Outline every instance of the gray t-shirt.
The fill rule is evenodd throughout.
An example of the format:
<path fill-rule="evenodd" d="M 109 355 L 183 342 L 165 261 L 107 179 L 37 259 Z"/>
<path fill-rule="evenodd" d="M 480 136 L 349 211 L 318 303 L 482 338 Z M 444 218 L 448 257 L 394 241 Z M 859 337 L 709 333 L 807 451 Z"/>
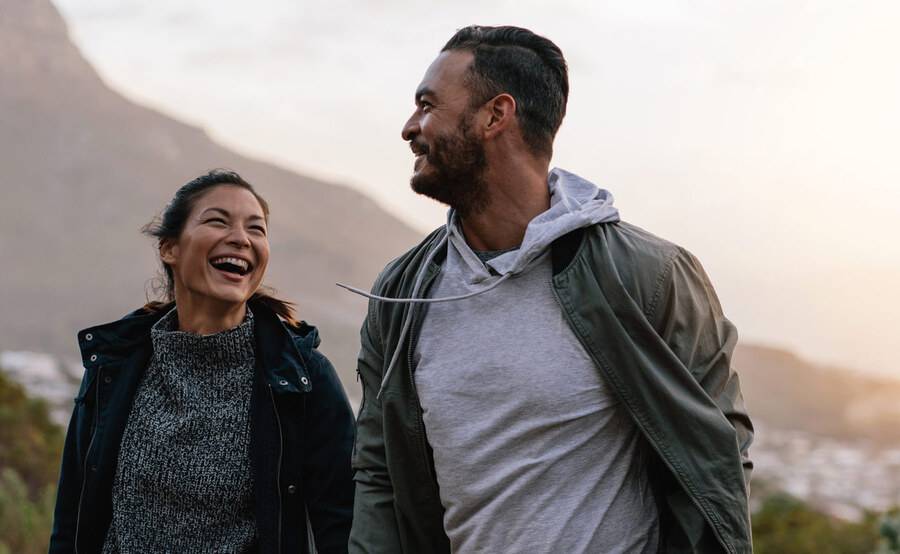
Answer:
<path fill-rule="evenodd" d="M 526 270 L 478 297 L 429 305 L 414 353 L 415 381 L 423 410 L 427 436 L 433 451 L 442 504 L 445 508 L 444 525 L 454 553 L 649 553 L 657 551 L 658 515 L 646 473 L 639 431 L 608 388 L 595 365 L 568 326 L 552 292 L 550 256 L 545 253 Z M 429 296 L 433 298 L 467 293 L 483 287 L 486 271 L 472 271 L 473 252 L 463 259 L 456 247 L 467 247 L 458 240 L 448 247 L 448 256 Z"/>

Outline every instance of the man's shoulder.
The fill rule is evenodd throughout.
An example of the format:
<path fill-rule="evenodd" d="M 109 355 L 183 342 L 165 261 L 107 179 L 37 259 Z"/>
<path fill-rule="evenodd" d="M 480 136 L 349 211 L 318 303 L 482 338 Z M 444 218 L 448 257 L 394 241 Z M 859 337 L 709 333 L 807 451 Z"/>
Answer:
<path fill-rule="evenodd" d="M 680 246 L 633 224 L 620 221 L 612 224 L 601 224 L 594 226 L 591 241 L 593 246 L 587 251 L 594 264 L 612 264 L 618 280 L 631 297 L 641 305 L 645 313 L 651 313 L 662 292 L 667 289 L 672 277 L 672 272 L 679 259 L 691 258 L 691 254 Z"/>
<path fill-rule="evenodd" d="M 617 265 L 623 264 L 636 265 L 635 269 L 659 267 L 670 263 L 673 258 L 686 252 L 682 247 L 666 239 L 660 237 L 636 225 L 622 221 L 611 224 L 600 224 L 594 227 L 596 232 L 604 235 L 605 241 L 609 248 L 610 254 Z"/>
<path fill-rule="evenodd" d="M 372 289 L 377 295 L 384 291 L 400 280 L 406 275 L 415 274 L 424 261 L 424 257 L 445 232 L 445 226 L 441 226 L 430 233 L 420 242 L 386 264 L 376 279 Z"/>

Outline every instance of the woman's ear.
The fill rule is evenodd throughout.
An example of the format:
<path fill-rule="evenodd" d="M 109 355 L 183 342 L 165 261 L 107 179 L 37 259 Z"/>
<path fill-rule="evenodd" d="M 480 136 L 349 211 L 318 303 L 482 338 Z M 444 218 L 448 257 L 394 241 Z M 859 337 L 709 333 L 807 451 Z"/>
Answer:
<path fill-rule="evenodd" d="M 178 247 L 177 242 L 170 240 L 165 240 L 160 243 L 159 250 L 160 258 L 162 262 L 168 265 L 173 265 L 177 262 L 178 254 Z"/>

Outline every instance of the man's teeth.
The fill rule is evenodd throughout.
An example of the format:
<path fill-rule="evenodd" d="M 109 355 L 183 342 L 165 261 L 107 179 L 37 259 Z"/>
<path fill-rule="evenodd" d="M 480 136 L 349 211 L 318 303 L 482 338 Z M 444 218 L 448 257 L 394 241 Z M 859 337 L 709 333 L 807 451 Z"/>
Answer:
<path fill-rule="evenodd" d="M 249 266 L 248 262 L 244 260 L 236 258 L 230 257 L 220 257 L 212 260 L 212 264 L 220 264 L 227 263 L 239 267 L 243 271 L 247 271 Z"/>

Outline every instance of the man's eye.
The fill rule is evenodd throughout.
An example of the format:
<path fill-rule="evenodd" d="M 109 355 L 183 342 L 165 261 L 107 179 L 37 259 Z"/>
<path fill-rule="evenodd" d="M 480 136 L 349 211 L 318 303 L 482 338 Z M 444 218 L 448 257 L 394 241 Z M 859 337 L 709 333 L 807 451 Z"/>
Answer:
<path fill-rule="evenodd" d="M 260 226 L 252 226 L 250 229 L 258 232 L 264 235 L 266 234 L 266 230 L 264 227 Z"/>
<path fill-rule="evenodd" d="M 226 223 L 224 219 L 217 217 L 213 217 L 215 218 L 210 218 L 206 220 L 206 223 L 215 223 L 224 225 Z"/>

